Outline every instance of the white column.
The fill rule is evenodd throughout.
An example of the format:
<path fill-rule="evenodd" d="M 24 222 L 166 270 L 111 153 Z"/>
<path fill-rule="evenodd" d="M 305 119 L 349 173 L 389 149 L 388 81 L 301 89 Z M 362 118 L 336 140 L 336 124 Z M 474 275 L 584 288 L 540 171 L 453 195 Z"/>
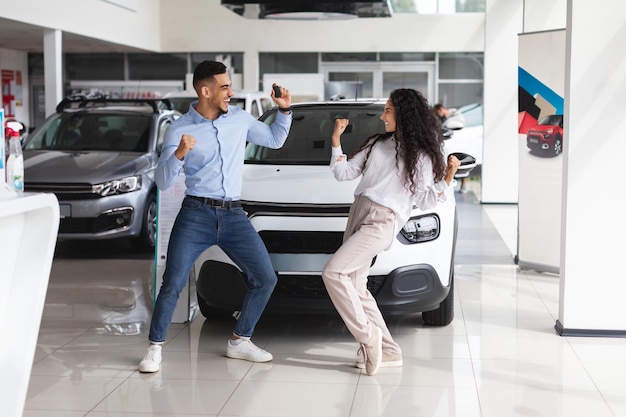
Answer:
<path fill-rule="evenodd" d="M 626 335 L 626 277 L 623 262 L 625 256 L 623 236 L 626 229 L 624 178 L 626 115 L 626 57 L 623 51 L 623 42 L 626 37 L 624 18 L 626 14 L 626 2 L 612 1 L 610 7 L 604 7 L 600 3 L 568 0 L 566 32 L 566 55 L 564 133 L 564 161 L 563 172 L 560 303 L 557 330 L 562 335 Z"/>
<path fill-rule="evenodd" d="M 259 51 L 255 49 L 251 50 L 246 50 L 243 55 L 244 69 L 243 88 L 247 90 L 259 90 L 260 81 L 259 58 Z M 268 94 L 271 92 L 267 92 Z"/>
<path fill-rule="evenodd" d="M 44 32 L 44 70 L 45 92 L 45 100 L 46 118 L 54 113 L 57 105 L 63 98 L 63 81 L 62 64 L 63 60 L 62 49 L 62 31 L 45 29 Z"/>
<path fill-rule="evenodd" d="M 518 103 L 517 99 L 518 73 L 518 42 L 517 35 L 522 31 L 523 11 L 523 0 L 487 0 L 485 22 L 484 87 L 484 137 L 481 194 L 481 201 L 485 203 L 516 203 L 518 198 L 518 163 L 517 132 Z"/>

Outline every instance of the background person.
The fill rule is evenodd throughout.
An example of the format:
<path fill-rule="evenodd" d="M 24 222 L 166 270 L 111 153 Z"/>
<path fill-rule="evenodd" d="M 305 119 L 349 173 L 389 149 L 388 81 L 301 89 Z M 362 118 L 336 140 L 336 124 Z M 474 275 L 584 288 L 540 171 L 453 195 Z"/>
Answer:
<path fill-rule="evenodd" d="M 453 129 L 458 129 L 464 127 L 466 122 L 463 114 L 455 108 L 447 108 L 441 103 L 437 103 L 433 108 L 433 110 L 442 123 L 442 128 Z M 460 185 L 459 192 L 463 193 L 467 190 L 465 189 L 467 177 L 460 178 Z"/>
<path fill-rule="evenodd" d="M 198 97 L 197 102 L 192 103 L 188 112 L 174 122 L 165 133 L 163 148 L 156 170 L 155 179 L 160 189 L 166 189 L 174 183 L 181 171 L 185 173 L 186 195 L 171 231 L 163 280 L 152 316 L 149 337 L 150 345 L 144 358 L 139 365 L 140 372 L 155 372 L 159 370 L 162 357 L 161 351 L 179 296 L 187 281 L 192 266 L 197 257 L 210 246 L 217 245 L 232 259 L 243 272 L 248 288 L 231 338 L 227 343 L 225 356 L 255 362 L 266 362 L 274 359 L 270 353 L 254 345 L 250 339 L 277 281 L 266 247 L 241 207 L 240 200 L 246 141 L 271 148 L 280 148 L 287 138 L 292 121 L 290 92 L 281 86 L 279 99 L 272 91 L 271 96 L 279 108 L 275 121 L 269 126 L 255 119 L 250 113 L 228 103 L 234 92 L 225 65 L 221 62 L 203 61 L 194 69 L 193 85 Z"/>
<path fill-rule="evenodd" d="M 372 259 L 382 251 L 390 247 L 393 239 L 409 218 L 414 204 L 421 209 L 433 208 L 439 201 L 445 201 L 444 191 L 453 179 L 461 161 L 452 155 L 447 166 L 442 151 L 442 140 L 438 122 L 422 94 L 413 89 L 397 89 L 391 93 L 380 118 L 384 123 L 386 133 L 376 134 L 368 138 L 352 157 L 348 158 L 342 151 L 340 138 L 349 123 L 349 119 L 337 119 L 332 136 L 332 153 L 330 165 L 336 179 L 342 181 L 362 177 L 355 191 L 355 199 L 350 210 L 342 245 L 327 263 L 322 274 L 323 280 L 332 301 L 350 332 L 361 345 L 359 353 L 363 355 L 363 362 L 357 362 L 357 367 L 364 367 L 368 375 L 373 375 L 380 366 L 402 366 L 402 356 L 400 347 L 393 339 L 374 298 L 367 289 L 367 279 Z"/>

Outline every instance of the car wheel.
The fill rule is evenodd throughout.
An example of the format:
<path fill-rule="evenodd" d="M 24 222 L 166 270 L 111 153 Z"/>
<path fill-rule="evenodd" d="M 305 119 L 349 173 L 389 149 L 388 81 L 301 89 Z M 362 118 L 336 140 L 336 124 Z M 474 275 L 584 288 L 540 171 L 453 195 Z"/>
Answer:
<path fill-rule="evenodd" d="M 554 152 L 554 156 L 555 156 L 559 155 L 562 151 L 562 139 L 560 136 L 556 138 L 554 142 L 554 149 L 553 147 Z"/>
<path fill-rule="evenodd" d="M 197 291 L 197 300 L 198 306 L 202 315 L 206 318 L 210 319 L 221 318 L 225 318 L 231 316 L 228 311 L 219 309 L 209 306 L 199 293 Z"/>
<path fill-rule="evenodd" d="M 139 236 L 131 240 L 132 245 L 137 249 L 143 251 L 153 251 L 155 247 L 156 233 L 156 209 L 157 211 L 156 197 L 155 193 L 151 192 L 146 203 L 143 215 L 142 226 L 141 232 Z"/>
<path fill-rule="evenodd" d="M 452 322 L 454 315 L 454 280 L 452 276 L 448 295 L 441 303 L 438 309 L 430 311 L 422 312 L 422 317 L 425 324 L 435 326 L 446 326 Z"/>

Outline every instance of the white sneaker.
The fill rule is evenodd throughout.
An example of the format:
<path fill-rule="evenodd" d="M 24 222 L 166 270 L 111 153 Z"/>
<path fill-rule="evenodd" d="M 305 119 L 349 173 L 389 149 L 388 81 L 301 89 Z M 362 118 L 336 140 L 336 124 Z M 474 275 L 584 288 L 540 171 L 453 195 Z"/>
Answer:
<path fill-rule="evenodd" d="M 146 354 L 143 359 L 139 365 L 139 371 L 143 373 L 151 373 L 159 371 L 162 358 L 162 345 L 157 345 L 151 344 L 148 349 Z"/>
<path fill-rule="evenodd" d="M 248 339 L 241 342 L 237 345 L 233 345 L 230 339 L 227 343 L 227 347 L 226 356 L 230 358 L 247 360 L 253 362 L 267 362 L 272 360 L 273 358 L 272 354 L 258 347 Z"/>

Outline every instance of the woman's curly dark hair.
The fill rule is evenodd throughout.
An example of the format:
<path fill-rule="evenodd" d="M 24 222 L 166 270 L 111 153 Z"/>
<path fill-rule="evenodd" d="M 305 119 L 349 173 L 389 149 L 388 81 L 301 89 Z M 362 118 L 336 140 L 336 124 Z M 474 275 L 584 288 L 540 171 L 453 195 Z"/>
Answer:
<path fill-rule="evenodd" d="M 396 131 L 382 134 L 376 134 L 368 138 L 355 152 L 368 148 L 368 156 L 376 142 L 383 140 L 390 140 L 392 136 L 396 139 L 397 158 L 402 158 L 405 168 L 404 176 L 406 184 L 411 192 L 415 192 L 414 178 L 418 168 L 417 163 L 420 153 L 426 154 L 432 161 L 435 183 L 444 177 L 446 169 L 446 164 L 443 154 L 443 139 L 441 131 L 441 124 L 425 98 L 421 93 L 413 89 L 401 88 L 391 92 L 390 99 L 395 111 Z"/>

